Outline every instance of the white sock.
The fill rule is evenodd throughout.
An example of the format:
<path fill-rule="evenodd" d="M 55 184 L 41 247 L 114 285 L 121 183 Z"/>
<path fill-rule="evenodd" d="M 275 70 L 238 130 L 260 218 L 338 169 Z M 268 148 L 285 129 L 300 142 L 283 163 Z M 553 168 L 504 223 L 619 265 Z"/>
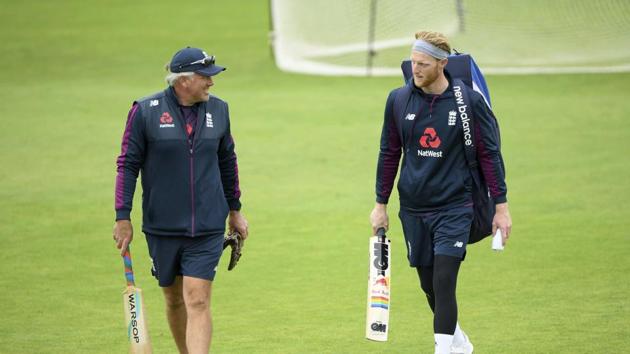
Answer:
<path fill-rule="evenodd" d="M 465 336 L 465 335 L 458 322 L 457 322 L 454 334 L 453 341 L 453 345 L 458 346 L 462 344 L 466 341 Z"/>
<path fill-rule="evenodd" d="M 451 347 L 453 340 L 454 335 L 442 334 L 436 334 L 438 333 L 434 334 L 435 340 L 435 354 L 450 354 L 451 352 Z"/>

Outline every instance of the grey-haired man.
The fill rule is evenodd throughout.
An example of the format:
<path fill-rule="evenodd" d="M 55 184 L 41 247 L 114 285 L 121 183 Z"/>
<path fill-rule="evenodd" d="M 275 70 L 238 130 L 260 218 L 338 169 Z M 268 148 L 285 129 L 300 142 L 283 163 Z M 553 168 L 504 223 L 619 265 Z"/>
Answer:
<path fill-rule="evenodd" d="M 169 87 L 162 91 L 134 102 L 128 116 L 122 140 L 121 153 L 117 161 L 118 169 L 115 198 L 116 224 L 114 228 L 114 240 L 123 253 L 134 237 L 130 217 L 137 176 L 142 170 L 143 216 L 142 230 L 145 234 L 153 264 L 152 272 L 158 280 L 165 297 L 167 317 L 171 331 L 180 353 L 208 353 L 211 341 L 212 327 L 210 311 L 211 287 L 223 248 L 226 218 L 230 230 L 238 231 L 245 239 L 248 234 L 248 223 L 240 212 L 240 194 L 237 160 L 230 128 L 228 105 L 208 92 L 213 83 L 213 77 L 226 69 L 215 64 L 215 58 L 201 49 L 186 47 L 176 53 L 168 66 L 167 80 Z"/>

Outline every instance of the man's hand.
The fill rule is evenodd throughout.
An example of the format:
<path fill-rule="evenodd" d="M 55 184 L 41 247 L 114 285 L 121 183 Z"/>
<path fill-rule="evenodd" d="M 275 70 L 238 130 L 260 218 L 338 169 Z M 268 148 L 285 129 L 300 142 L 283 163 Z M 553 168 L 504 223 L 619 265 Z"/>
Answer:
<path fill-rule="evenodd" d="M 131 242 L 133 238 L 133 230 L 132 225 L 130 220 L 117 220 L 114 226 L 113 233 L 113 237 L 116 243 L 116 247 L 121 250 L 121 255 L 124 255 L 126 249 Z"/>
<path fill-rule="evenodd" d="M 387 205 L 386 204 L 376 203 L 376 204 L 370 215 L 370 221 L 373 231 L 373 235 L 376 235 L 377 230 L 382 227 L 388 230 L 389 226 L 389 221 L 386 209 Z"/>
<path fill-rule="evenodd" d="M 505 203 L 496 204 L 496 211 L 493 220 L 493 235 L 495 234 L 497 229 L 501 230 L 503 245 L 505 246 L 506 242 L 510 235 L 512 226 L 511 216 L 510 215 L 507 202 Z"/>
<path fill-rule="evenodd" d="M 229 212 L 228 223 L 229 232 L 237 231 L 241 236 L 244 241 L 248 236 L 248 222 L 240 212 L 241 211 L 232 210 Z"/>

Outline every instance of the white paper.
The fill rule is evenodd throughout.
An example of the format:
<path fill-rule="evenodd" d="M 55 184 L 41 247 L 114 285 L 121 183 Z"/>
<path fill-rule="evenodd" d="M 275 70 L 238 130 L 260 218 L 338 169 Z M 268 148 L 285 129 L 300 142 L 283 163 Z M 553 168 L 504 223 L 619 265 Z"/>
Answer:
<path fill-rule="evenodd" d="M 497 229 L 496 233 L 495 234 L 492 239 L 492 249 L 496 251 L 502 251 L 504 248 L 502 240 L 502 234 L 500 229 Z"/>

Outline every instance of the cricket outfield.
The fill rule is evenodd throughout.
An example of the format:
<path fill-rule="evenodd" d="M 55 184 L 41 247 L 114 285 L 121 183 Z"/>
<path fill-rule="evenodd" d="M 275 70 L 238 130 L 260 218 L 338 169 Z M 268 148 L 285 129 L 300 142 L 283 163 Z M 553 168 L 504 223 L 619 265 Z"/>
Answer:
<path fill-rule="evenodd" d="M 374 178 L 384 103 L 389 90 L 401 84 L 401 78 L 332 78 L 281 73 L 274 65 L 268 43 L 268 10 L 266 1 L 214 1 L 185 6 L 163 1 L 24 1 L 5 1 L 0 12 L 0 136 L 0 353 L 121 353 L 127 350 L 121 294 L 125 286 L 122 261 L 112 241 L 115 165 L 127 113 L 132 100 L 164 88 L 164 65 L 176 50 L 187 45 L 203 47 L 229 69 L 217 77 L 212 92 L 229 103 L 239 163 L 243 210 L 250 223 L 250 235 L 237 269 L 228 273 L 224 258 L 213 288 L 212 309 L 214 321 L 213 353 L 430 353 L 434 348 L 430 316 L 414 270 L 407 267 L 395 195 L 388 210 L 392 227 L 388 233 L 393 245 L 389 342 L 379 343 L 364 340 L 369 226 L 368 215 L 374 203 Z M 630 119 L 630 73 L 618 74 L 510 76 L 487 77 L 501 131 L 514 230 L 504 253 L 492 253 L 489 241 L 471 246 L 460 272 L 458 291 L 460 321 L 479 353 L 611 353 L 630 347 L 630 207 Z M 150 273 L 150 263 L 141 230 L 140 187 L 132 216 L 136 237 L 132 245 L 137 286 L 142 287 L 152 344 L 156 353 L 176 352 L 164 316 L 162 293 Z"/>

